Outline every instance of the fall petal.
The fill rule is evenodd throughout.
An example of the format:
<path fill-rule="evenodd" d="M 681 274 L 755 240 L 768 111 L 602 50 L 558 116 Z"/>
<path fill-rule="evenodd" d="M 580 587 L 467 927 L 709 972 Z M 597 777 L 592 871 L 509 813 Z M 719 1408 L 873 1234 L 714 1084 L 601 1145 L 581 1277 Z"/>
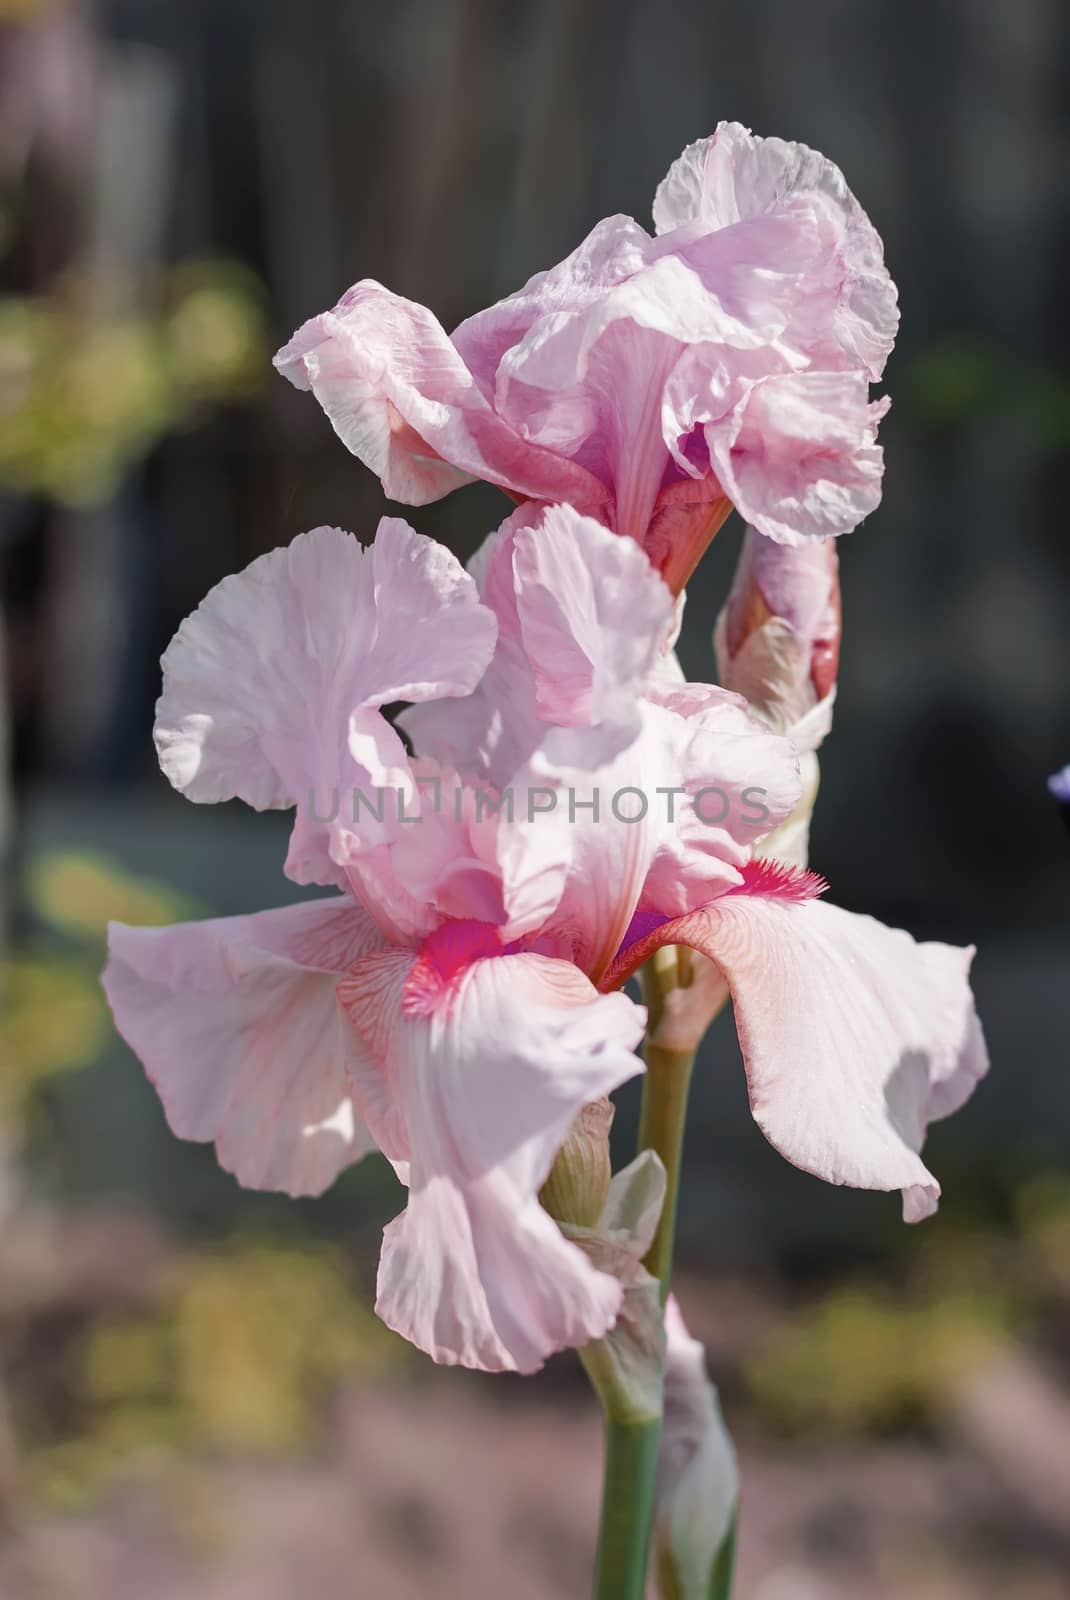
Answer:
<path fill-rule="evenodd" d="M 967 978 L 972 952 L 939 944 L 918 944 L 906 933 L 817 900 L 782 898 L 772 894 L 729 893 L 701 911 L 665 924 L 633 945 L 607 981 L 620 980 L 661 943 L 688 943 L 718 964 L 731 988 L 753 1115 L 768 1139 L 791 1163 L 832 1183 L 884 1190 L 902 1188 L 907 1221 L 933 1212 L 940 1188 L 919 1157 L 927 1124 L 961 1105 L 987 1070 L 987 1057 Z"/>
<path fill-rule="evenodd" d="M 389 1102 L 393 1109 L 392 1137 L 409 1162 L 409 1205 L 385 1230 L 376 1308 L 388 1324 L 439 1362 L 497 1370 L 535 1371 L 553 1351 L 598 1337 L 614 1322 L 620 1303 L 620 1284 L 593 1268 L 578 1248 L 566 1241 L 536 1196 L 580 1107 L 642 1070 L 632 1052 L 642 1033 L 643 1011 L 621 995 L 610 1008 L 574 967 L 536 955 L 498 955 L 452 970 L 478 932 L 460 931 L 413 963 L 394 955 L 358 963 L 339 993 L 351 1022 L 380 1063 L 379 1076 L 368 1088 L 355 1081 L 358 1104 L 373 1095 L 372 1126 Z"/>
<path fill-rule="evenodd" d="M 366 915 L 348 898 L 333 897 L 264 913 L 156 928 L 109 927 L 109 960 L 102 980 L 120 1033 L 142 1061 L 161 1098 L 170 1127 L 181 1138 L 215 1143 L 220 1164 L 248 1188 L 282 1189 L 295 1195 L 320 1193 L 345 1168 L 374 1146 L 352 1100 L 344 1063 L 354 1044 L 342 1032 L 335 995 L 339 972 L 382 941 Z"/>

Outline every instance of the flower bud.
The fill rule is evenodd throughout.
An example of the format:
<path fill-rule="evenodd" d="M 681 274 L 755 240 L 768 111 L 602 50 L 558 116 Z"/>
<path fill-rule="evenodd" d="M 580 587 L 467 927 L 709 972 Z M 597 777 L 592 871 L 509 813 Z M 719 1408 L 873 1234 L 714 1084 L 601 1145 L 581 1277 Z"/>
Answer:
<path fill-rule="evenodd" d="M 575 1120 L 569 1133 L 557 1152 L 552 1169 L 538 1196 L 543 1206 L 556 1221 L 592 1229 L 601 1217 L 609 1192 L 612 1175 L 609 1140 L 615 1109 L 606 1096 L 585 1105 Z"/>
<path fill-rule="evenodd" d="M 774 542 L 748 528 L 728 600 L 717 621 L 714 639 L 721 685 L 744 695 L 755 711 L 777 731 L 788 732 L 831 695 L 837 675 L 841 627 L 838 559 L 835 540 L 792 548 Z"/>
<path fill-rule="evenodd" d="M 669 1600 L 716 1600 L 729 1593 L 738 1492 L 738 1471 L 734 1447 L 723 1422 L 717 1393 L 707 1374 L 703 1344 L 690 1337 L 674 1298 L 670 1296 L 665 1312 L 666 1346 L 663 1429 L 659 1452 L 655 1515 L 658 1594 Z"/>
<path fill-rule="evenodd" d="M 743 695 L 756 715 L 775 731 L 791 737 L 799 756 L 802 795 L 795 812 L 759 845 L 761 852 L 802 867 L 808 865 L 810 824 L 819 782 L 817 751 L 830 728 L 840 647 L 841 613 L 836 541 L 784 547 L 748 528 L 729 597 L 717 620 L 714 639 L 721 685 Z"/>

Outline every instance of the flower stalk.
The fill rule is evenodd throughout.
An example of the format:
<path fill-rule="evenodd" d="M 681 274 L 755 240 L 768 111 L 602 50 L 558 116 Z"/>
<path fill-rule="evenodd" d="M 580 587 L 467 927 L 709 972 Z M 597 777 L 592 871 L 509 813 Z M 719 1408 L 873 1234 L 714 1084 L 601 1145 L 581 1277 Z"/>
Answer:
<path fill-rule="evenodd" d="M 690 1085 L 695 1056 L 704 1033 L 725 1002 L 727 990 L 713 966 L 686 946 L 666 946 L 656 952 L 641 970 L 642 993 L 649 1014 L 643 1050 L 647 1068 L 644 1076 L 638 1147 L 656 1151 L 666 1171 L 666 1194 L 658 1226 L 644 1265 L 659 1282 L 662 1307 L 669 1293 L 673 1261 L 680 1173 Z"/>
<path fill-rule="evenodd" d="M 696 1049 L 706 1028 L 725 1000 L 722 987 L 713 970 L 702 969 L 687 947 L 666 947 L 658 950 L 642 970 L 641 978 L 648 1019 L 643 1051 L 646 1061 L 638 1149 L 655 1151 L 665 1169 L 666 1187 L 657 1227 L 642 1264 L 658 1284 L 659 1303 L 663 1309 L 668 1296 L 673 1260 L 680 1173 L 690 1084 Z M 657 1411 L 636 1410 L 625 1391 L 612 1381 L 613 1367 L 602 1341 L 585 1347 L 581 1356 L 605 1412 L 605 1459 L 602 1508 L 594 1589 L 595 1600 L 643 1600 L 646 1587 L 662 1419 L 660 1398 L 665 1356 L 660 1357 Z"/>
<path fill-rule="evenodd" d="M 661 1414 L 642 1420 L 630 1420 L 605 1415 L 605 1454 L 601 1517 L 593 1600 L 645 1600 L 661 1424 Z"/>
<path fill-rule="evenodd" d="M 643 1098 L 639 1138 L 639 1148 L 656 1150 L 665 1165 L 667 1177 L 665 1205 L 655 1238 L 644 1264 L 659 1282 L 661 1304 L 667 1299 L 672 1270 L 682 1148 L 694 1054 L 665 1049 L 648 1041 L 646 1048 L 648 1086 L 653 1078 L 657 1082 Z"/>

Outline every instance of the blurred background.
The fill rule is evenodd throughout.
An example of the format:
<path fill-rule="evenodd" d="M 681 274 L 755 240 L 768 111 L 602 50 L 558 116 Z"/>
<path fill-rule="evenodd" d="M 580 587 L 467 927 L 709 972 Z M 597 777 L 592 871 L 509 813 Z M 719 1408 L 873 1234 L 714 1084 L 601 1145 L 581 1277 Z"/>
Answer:
<path fill-rule="evenodd" d="M 143 922 L 256 909 L 295 896 L 281 875 L 286 819 L 181 802 L 155 770 L 150 734 L 161 648 L 211 584 L 302 529 L 330 521 L 369 537 L 386 506 L 376 481 L 339 445 L 316 404 L 271 374 L 270 355 L 299 322 L 366 275 L 431 306 L 448 327 L 560 259 L 602 215 L 623 210 L 647 224 L 654 186 L 683 145 L 727 118 L 814 145 L 838 161 L 884 237 L 904 316 L 889 371 L 884 505 L 842 549 L 845 631 L 836 727 L 825 750 L 812 856 L 840 902 L 928 936 L 977 943 L 976 989 L 994 1060 L 991 1079 L 928 1147 L 947 1199 L 938 1220 L 906 1231 L 895 1198 L 828 1189 L 783 1164 L 751 1124 L 730 1020 L 715 1027 L 698 1073 L 682 1195 L 680 1300 L 708 1351 L 743 1458 L 745 1484 L 738 1600 L 1050 1600 L 1070 1594 L 1070 840 L 1043 780 L 1070 759 L 1066 317 L 1068 12 L 1061 0 L 870 0 L 543 0 L 125 0 L 0 0 L 0 573 L 3 590 L 3 1010 L 0 1058 L 0 1598 L 12 1600 L 235 1600 L 583 1597 L 588 1588 L 599 1484 L 599 1420 L 570 1358 L 523 1382 L 432 1370 L 391 1338 L 369 1313 L 380 1229 L 402 1201 L 386 1165 L 368 1160 L 314 1204 L 242 1193 L 203 1149 L 174 1141 L 138 1065 L 114 1037 L 96 984 L 107 917 Z M 733 518 L 693 582 L 680 654 L 690 677 L 712 676 L 710 633 L 739 545 Z M 476 485 L 416 515 L 420 527 L 468 555 L 507 510 L 496 491 Z M 636 1102 L 624 1094 L 615 1130 L 627 1158 Z"/>

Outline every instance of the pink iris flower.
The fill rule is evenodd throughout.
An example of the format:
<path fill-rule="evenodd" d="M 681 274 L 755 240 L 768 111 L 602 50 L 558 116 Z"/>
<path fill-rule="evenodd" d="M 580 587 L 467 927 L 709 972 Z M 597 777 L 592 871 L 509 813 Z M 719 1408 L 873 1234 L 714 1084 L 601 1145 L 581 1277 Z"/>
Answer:
<path fill-rule="evenodd" d="M 286 873 L 337 892 L 283 909 L 153 930 L 112 925 L 105 984 L 119 1030 L 142 1060 L 178 1136 L 215 1143 L 220 1162 L 245 1185 L 310 1195 L 375 1146 L 409 1188 L 406 1208 L 385 1228 L 376 1307 L 386 1322 L 439 1361 L 532 1372 L 553 1351 L 604 1335 L 618 1315 L 622 1286 L 564 1237 L 536 1197 L 579 1110 L 635 1074 L 645 1013 L 619 987 L 659 943 L 689 943 L 719 964 L 732 990 L 755 1118 L 787 1159 L 833 1182 L 904 1191 L 908 1218 L 930 1212 L 940 1191 L 919 1155 L 927 1122 L 959 1106 L 986 1065 L 966 978 L 970 952 L 926 944 L 822 902 L 814 875 L 754 858 L 755 841 L 792 812 L 800 793 L 792 745 L 752 717 L 739 697 L 714 687 L 660 683 L 651 676 L 674 619 L 672 597 L 639 548 L 570 508 L 527 505 L 514 512 L 466 573 L 445 549 L 386 518 L 369 550 L 338 529 L 318 528 L 221 582 L 182 626 L 165 655 L 155 739 L 167 778 L 193 801 L 296 809 Z M 403 719 L 413 755 L 381 709 L 399 700 L 412 702 Z"/>
<path fill-rule="evenodd" d="M 388 497 L 413 505 L 431 501 L 472 478 L 491 480 L 516 498 L 568 503 L 640 542 L 675 594 L 734 504 L 760 533 L 788 545 L 847 533 L 879 503 L 883 468 L 875 432 L 888 401 L 869 402 L 868 385 L 880 376 L 898 324 L 895 288 L 884 265 L 881 241 L 835 165 L 803 145 L 756 137 L 736 123 L 722 123 L 712 137 L 687 147 L 659 186 L 654 205 L 654 237 L 625 215 L 604 219 L 569 257 L 497 304 L 471 317 L 448 336 L 431 312 L 366 279 L 353 286 L 334 309 L 305 322 L 275 360 L 296 387 L 312 389 L 345 445 L 379 475 Z"/>

